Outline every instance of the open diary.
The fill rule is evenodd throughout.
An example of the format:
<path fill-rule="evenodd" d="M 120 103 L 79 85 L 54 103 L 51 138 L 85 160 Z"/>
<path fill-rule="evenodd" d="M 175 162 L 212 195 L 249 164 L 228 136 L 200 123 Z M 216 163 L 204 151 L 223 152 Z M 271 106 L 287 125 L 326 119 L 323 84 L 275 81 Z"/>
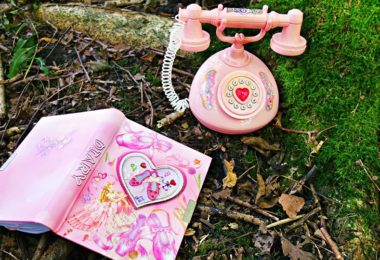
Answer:
<path fill-rule="evenodd" d="M 121 112 L 115 109 L 101 110 L 42 118 L 0 170 L 0 225 L 12 230 L 18 230 L 30 233 L 41 233 L 49 230 L 63 237 L 113 259 L 127 258 L 152 259 L 174 259 L 194 210 L 198 196 L 210 164 L 211 158 L 127 119 Z"/>

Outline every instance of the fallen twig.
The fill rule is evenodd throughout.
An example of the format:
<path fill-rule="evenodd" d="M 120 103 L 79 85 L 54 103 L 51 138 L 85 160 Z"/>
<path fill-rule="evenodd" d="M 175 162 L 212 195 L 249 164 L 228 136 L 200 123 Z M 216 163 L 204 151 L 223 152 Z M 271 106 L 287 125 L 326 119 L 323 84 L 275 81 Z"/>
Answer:
<path fill-rule="evenodd" d="M 291 222 L 292 222 L 301 218 L 305 215 L 303 214 L 299 215 L 297 215 L 297 216 L 293 218 L 289 218 L 283 219 L 273 223 L 266 226 L 267 229 L 270 228 L 285 224 Z"/>
<path fill-rule="evenodd" d="M 40 259 L 41 255 L 43 254 L 43 250 L 44 250 L 47 244 L 48 240 L 48 233 L 46 233 L 42 235 L 40 239 L 36 249 L 32 258 L 32 260 L 36 260 Z"/>
<path fill-rule="evenodd" d="M 2 249 L 1 248 L 0 252 L 2 252 L 6 254 L 14 259 L 19 260 L 19 258 L 18 258 L 11 253 L 6 251 Z"/>
<path fill-rule="evenodd" d="M 24 74 L 20 73 L 18 74 L 12 78 L 10 79 L 5 80 L 3 79 L 0 80 L 0 84 L 4 85 L 11 84 L 15 82 L 23 77 L 23 75 Z"/>
<path fill-rule="evenodd" d="M 324 239 L 328 245 L 329 245 L 333 252 L 337 260 L 338 259 L 343 259 L 343 257 L 340 252 L 336 244 L 332 239 L 328 232 L 327 231 L 324 227 L 321 227 L 320 230 L 322 234 L 325 239 Z"/>
<path fill-rule="evenodd" d="M 157 124 L 157 128 L 162 128 L 164 126 L 172 124 L 173 122 L 183 116 L 185 112 L 183 111 L 177 111 L 168 115 L 164 118 L 158 121 Z"/>
<path fill-rule="evenodd" d="M 4 117 L 6 114 L 5 94 L 5 90 L 4 85 L 0 83 L 0 119 Z M 3 72 L 2 57 L 1 52 L 0 54 L 0 81 L 4 80 Z"/>
<path fill-rule="evenodd" d="M 9 50 L 9 49 L 0 43 L 0 50 L 5 51 L 3 52 L 8 52 Z"/>
<path fill-rule="evenodd" d="M 228 199 L 229 200 L 237 204 L 253 210 L 258 213 L 262 215 L 272 219 L 276 221 L 279 221 L 279 217 L 278 219 L 276 216 L 274 216 L 268 212 L 264 210 L 259 208 L 259 207 L 251 205 L 250 203 L 243 201 L 238 198 L 233 197 L 229 196 Z"/>
<path fill-rule="evenodd" d="M 261 225 L 265 223 L 261 220 L 253 216 L 246 214 L 234 211 L 221 209 L 202 205 L 198 205 L 197 207 L 202 211 L 208 214 L 213 215 L 217 215 L 226 216 L 232 219 L 238 220 L 242 220 L 249 223 L 257 225 Z"/>
<path fill-rule="evenodd" d="M 369 171 L 367 167 L 367 165 L 366 167 L 361 159 L 360 158 L 357 162 L 356 160 L 356 164 L 362 167 L 365 172 L 371 181 L 378 191 L 379 192 L 380 192 L 380 188 L 376 182 L 375 180 L 375 176 L 372 175 Z"/>
<path fill-rule="evenodd" d="M 188 76 L 192 78 L 195 76 L 193 74 L 183 70 L 176 68 L 173 67 L 173 72 L 175 72 L 183 75 Z"/>
<path fill-rule="evenodd" d="M 18 232 L 15 235 L 17 244 L 21 254 L 21 259 L 29 259 L 29 253 L 27 247 L 27 242 L 24 236 L 22 236 L 22 233 Z"/>
<path fill-rule="evenodd" d="M 317 193 L 313 185 L 311 183 L 310 185 L 310 189 L 312 192 L 315 202 L 315 203 L 318 207 L 322 209 Z M 323 212 L 321 209 L 320 219 L 320 223 L 322 227 L 326 227 L 325 218 L 324 214 L 323 216 Z"/>
<path fill-rule="evenodd" d="M 308 219 L 312 216 L 321 211 L 321 207 L 317 207 L 308 213 L 304 215 L 301 219 L 295 222 L 291 225 L 286 228 L 285 227 L 285 232 L 303 225 L 307 219 Z"/>
<path fill-rule="evenodd" d="M 86 76 L 87 82 L 91 82 L 91 78 L 90 78 L 88 73 L 84 65 L 83 64 L 82 59 L 77 49 L 74 46 L 74 49 L 77 55 L 78 59 L 80 63 L 80 65 L 82 69 Z"/>
<path fill-rule="evenodd" d="M 289 194 L 293 194 L 297 192 L 301 191 L 302 187 L 302 186 L 306 185 L 304 184 L 310 180 L 308 179 L 311 179 L 317 170 L 317 167 L 314 165 L 308 172 L 300 181 L 293 185 L 293 186 Z"/>
<path fill-rule="evenodd" d="M 256 165 L 253 165 L 240 175 L 238 176 L 237 180 L 239 180 L 245 176 L 248 172 L 256 167 Z"/>
<path fill-rule="evenodd" d="M 333 125 L 324 129 L 320 131 L 316 130 L 309 130 L 311 131 L 303 130 L 298 130 L 286 128 L 282 126 L 281 119 L 281 114 L 279 114 L 276 119 L 274 125 L 277 128 L 283 131 L 291 133 L 306 134 L 308 135 L 308 143 L 314 143 L 319 136 L 324 132 L 326 131 L 337 127 L 337 125 Z"/>

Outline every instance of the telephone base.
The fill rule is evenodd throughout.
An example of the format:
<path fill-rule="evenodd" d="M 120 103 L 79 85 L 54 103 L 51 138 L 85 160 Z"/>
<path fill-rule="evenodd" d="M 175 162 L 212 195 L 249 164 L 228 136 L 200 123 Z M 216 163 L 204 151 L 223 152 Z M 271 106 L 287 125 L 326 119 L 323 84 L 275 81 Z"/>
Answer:
<path fill-rule="evenodd" d="M 231 57 L 231 51 L 234 51 L 232 46 L 213 55 L 201 66 L 195 76 L 191 87 L 189 99 L 191 111 L 194 115 L 204 126 L 218 132 L 229 134 L 241 134 L 253 132 L 265 126 L 274 118 L 277 113 L 279 105 L 279 95 L 276 83 L 272 74 L 266 65 L 254 55 L 244 50 L 240 56 L 242 60 L 239 63 L 239 54 L 231 59 L 226 59 L 226 57 Z"/>

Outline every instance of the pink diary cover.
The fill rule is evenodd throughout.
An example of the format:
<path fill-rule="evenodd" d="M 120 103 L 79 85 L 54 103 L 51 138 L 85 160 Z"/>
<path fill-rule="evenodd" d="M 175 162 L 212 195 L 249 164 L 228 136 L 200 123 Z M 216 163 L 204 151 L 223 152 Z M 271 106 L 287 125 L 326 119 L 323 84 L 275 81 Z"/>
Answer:
<path fill-rule="evenodd" d="M 173 259 L 176 255 L 193 211 L 210 163 L 211 158 L 127 119 L 116 108 L 96 111 L 42 118 L 7 162 L 0 168 L 0 224 L 9 228 L 34 233 L 45 229 L 35 229 L 33 225 L 46 227 L 61 236 L 111 258 L 118 259 L 138 258 L 143 259 Z"/>

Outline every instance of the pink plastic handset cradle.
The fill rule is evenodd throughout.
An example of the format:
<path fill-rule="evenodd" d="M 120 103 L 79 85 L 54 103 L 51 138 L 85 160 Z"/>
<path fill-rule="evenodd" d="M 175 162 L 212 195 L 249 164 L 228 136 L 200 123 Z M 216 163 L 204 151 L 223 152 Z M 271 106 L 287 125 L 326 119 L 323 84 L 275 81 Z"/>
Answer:
<path fill-rule="evenodd" d="M 263 38 L 267 31 L 276 27 L 283 27 L 282 31 L 273 35 L 270 43 L 272 50 L 282 55 L 293 56 L 302 54 L 306 47 L 306 41 L 300 34 L 303 17 L 301 10 L 293 9 L 286 14 L 279 14 L 273 11 L 268 13 L 268 6 L 258 9 L 225 8 L 221 5 L 212 10 L 202 10 L 199 5 L 191 4 L 185 9 L 180 9 L 171 33 L 168 48 L 166 53 L 162 70 L 162 76 L 163 88 L 173 107 L 178 111 L 185 110 L 189 105 L 196 118 L 205 126 L 216 131 L 229 134 L 239 134 L 252 132 L 261 128 L 270 122 L 277 113 L 279 104 L 279 95 L 275 79 L 266 65 L 254 55 L 244 50 L 244 44 L 255 42 Z M 221 51 L 208 58 L 199 69 L 195 76 L 191 87 L 189 99 L 179 100 L 178 95 L 174 92 L 171 80 L 171 72 L 176 52 L 180 49 L 191 52 L 198 52 L 207 49 L 210 43 L 210 37 L 208 33 L 202 30 L 202 23 L 208 23 L 217 27 L 216 34 L 221 41 L 231 43 L 232 46 Z M 238 28 L 261 29 L 257 35 L 248 37 L 240 33 L 232 37 L 223 35 L 224 28 Z"/>

